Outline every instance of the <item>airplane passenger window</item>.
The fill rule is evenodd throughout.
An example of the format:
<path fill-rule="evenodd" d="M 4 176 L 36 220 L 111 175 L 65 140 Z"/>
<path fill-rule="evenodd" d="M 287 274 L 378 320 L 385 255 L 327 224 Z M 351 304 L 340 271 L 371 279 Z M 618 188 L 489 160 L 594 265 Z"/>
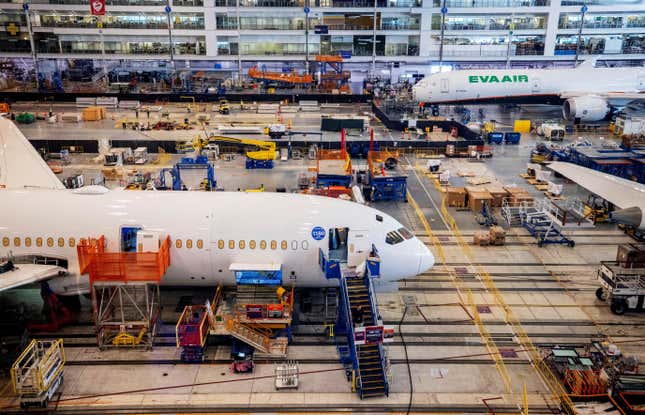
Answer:
<path fill-rule="evenodd" d="M 64 238 L 60 237 L 59 236 L 57 243 L 58 241 L 58 246 L 60 247 L 64 247 L 65 243 L 65 242 Z"/>
<path fill-rule="evenodd" d="M 198 249 L 202 249 L 203 247 L 203 241 L 202 239 L 198 239 L 196 243 L 196 245 Z"/>
<path fill-rule="evenodd" d="M 391 231 L 387 233 L 386 238 L 386 243 L 392 245 L 394 245 L 400 243 L 404 241 L 403 237 L 396 231 Z"/>
<path fill-rule="evenodd" d="M 228 244 L 228 248 L 232 250 L 235 249 L 235 241 L 233 240 L 229 240 Z"/>
<path fill-rule="evenodd" d="M 254 249 L 256 248 L 256 241 L 254 240 L 250 240 L 249 243 L 249 248 L 253 250 Z"/>
<path fill-rule="evenodd" d="M 14 246 L 19 247 L 21 245 L 21 241 L 19 237 L 14 237 Z"/>
<path fill-rule="evenodd" d="M 239 243 L 239 248 L 241 249 L 245 249 L 245 245 L 246 245 L 244 240 L 240 240 Z"/>
<path fill-rule="evenodd" d="M 263 239 L 260 243 L 260 247 L 263 251 L 264 250 L 267 248 L 267 242 L 264 240 Z"/>
<path fill-rule="evenodd" d="M 272 250 L 278 249 L 277 248 L 277 241 L 273 240 L 272 240 L 270 244 Z"/>
<path fill-rule="evenodd" d="M 301 244 L 302 249 L 304 250 L 308 250 L 308 242 L 305 240 L 303 240 Z"/>
<path fill-rule="evenodd" d="M 37 247 L 41 247 L 43 243 L 43 238 L 41 237 L 37 237 L 36 239 L 36 243 Z"/>
<path fill-rule="evenodd" d="M 281 240 L 281 248 L 282 250 L 286 250 L 287 248 L 287 241 L 283 240 L 282 242 Z"/>
<path fill-rule="evenodd" d="M 10 242 L 10 239 L 8 237 L 4 237 L 3 240 L 3 246 L 5 247 L 9 246 Z"/>
<path fill-rule="evenodd" d="M 191 249 L 192 247 L 192 239 L 187 239 L 186 242 L 186 247 L 187 249 Z"/>
<path fill-rule="evenodd" d="M 403 228 L 399 228 L 398 231 L 406 240 L 413 238 L 413 234 L 408 230 L 406 228 L 402 227 Z"/>
<path fill-rule="evenodd" d="M 292 250 L 297 250 L 298 248 L 298 241 L 294 241 L 296 240 L 292 241 L 291 246 Z"/>
<path fill-rule="evenodd" d="M 30 247 L 32 243 L 32 239 L 30 237 L 26 237 L 25 240 L 25 245 L 26 247 Z"/>
<path fill-rule="evenodd" d="M 177 249 L 181 248 L 182 246 L 182 241 L 181 239 L 177 239 L 175 243 Z"/>
<path fill-rule="evenodd" d="M 54 241 L 52 237 L 48 237 L 47 240 L 47 246 L 49 247 L 53 247 L 54 243 Z"/>
<path fill-rule="evenodd" d="M 219 241 L 218 239 L 218 249 L 224 249 L 225 244 L 224 240 L 220 239 Z"/>
<path fill-rule="evenodd" d="M 68 243 L 70 248 L 71 247 L 75 247 L 76 243 L 75 238 L 69 238 Z"/>

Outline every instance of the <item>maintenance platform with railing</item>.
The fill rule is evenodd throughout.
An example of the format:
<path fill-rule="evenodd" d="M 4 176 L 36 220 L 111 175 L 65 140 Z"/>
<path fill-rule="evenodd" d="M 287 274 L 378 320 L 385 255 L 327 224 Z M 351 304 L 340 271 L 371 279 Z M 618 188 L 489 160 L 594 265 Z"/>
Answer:
<path fill-rule="evenodd" d="M 284 359 L 287 355 L 287 347 L 291 337 L 291 326 L 293 315 L 294 289 L 288 290 L 276 284 L 266 284 L 267 280 L 257 279 L 257 274 L 263 271 L 253 270 L 255 277 L 251 279 L 252 283 L 238 283 L 233 290 L 225 292 L 222 286 L 218 286 L 212 301 L 208 301 L 206 304 L 186 306 L 176 326 L 176 336 L 177 346 L 182 348 L 181 359 L 185 362 L 203 362 L 208 335 L 232 337 L 234 342 L 240 342 L 253 348 L 252 356 L 258 357 Z M 250 270 L 238 270 L 236 274 L 252 272 Z M 233 267 L 246 268 L 240 264 L 232 264 Z"/>
<path fill-rule="evenodd" d="M 379 277 L 380 259 L 373 245 L 371 251 L 364 262 L 355 266 L 350 266 L 346 259 L 333 257 L 333 251 L 327 256 L 321 248 L 319 252 L 319 263 L 327 278 L 339 280 L 340 289 L 337 320 L 334 329 L 334 335 L 341 362 L 346 370 L 346 374 L 352 385 L 352 390 L 357 392 L 361 399 L 371 397 L 388 396 L 391 377 L 389 363 L 383 343 L 393 338 L 393 329 L 384 326 L 379 313 L 372 279 Z"/>
<path fill-rule="evenodd" d="M 155 242 L 148 252 L 142 252 L 143 246 L 136 244 L 134 250 L 129 252 L 105 252 L 106 242 L 104 236 L 94 239 L 82 239 L 77 246 L 80 274 L 89 274 L 92 305 L 96 328 L 97 341 L 99 349 L 116 346 L 142 347 L 148 349 L 152 348 L 158 318 L 160 311 L 160 298 L 159 285 L 170 264 L 170 239 L 167 235 L 163 240 L 156 234 Z M 132 228 L 122 228 L 125 236 L 127 230 Z"/>
<path fill-rule="evenodd" d="M 407 175 L 403 174 L 399 166 L 399 151 L 376 151 L 370 150 L 367 157 L 370 192 L 369 200 L 374 201 L 407 201 Z"/>

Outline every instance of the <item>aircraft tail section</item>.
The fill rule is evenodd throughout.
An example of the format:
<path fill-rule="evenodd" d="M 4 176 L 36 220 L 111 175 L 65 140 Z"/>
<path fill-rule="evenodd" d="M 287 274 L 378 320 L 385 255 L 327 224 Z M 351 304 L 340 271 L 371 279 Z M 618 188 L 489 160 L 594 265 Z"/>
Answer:
<path fill-rule="evenodd" d="M 0 188 L 16 189 L 34 187 L 53 189 L 65 189 L 64 185 L 55 175 L 31 144 L 13 122 L 0 116 Z"/>

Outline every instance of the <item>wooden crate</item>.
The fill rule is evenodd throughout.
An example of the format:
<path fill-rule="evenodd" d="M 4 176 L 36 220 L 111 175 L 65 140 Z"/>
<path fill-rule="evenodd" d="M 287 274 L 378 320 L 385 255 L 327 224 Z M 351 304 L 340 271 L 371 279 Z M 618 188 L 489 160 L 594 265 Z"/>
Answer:
<path fill-rule="evenodd" d="M 82 117 L 83 121 L 96 121 L 104 119 L 106 116 L 106 111 L 104 107 L 98 106 L 90 106 L 82 110 Z"/>
<path fill-rule="evenodd" d="M 487 187 L 486 189 L 491 195 L 493 199 L 492 200 L 492 207 L 500 207 L 502 206 L 502 202 L 504 198 L 508 197 L 508 193 L 504 188 L 500 187 Z"/>
<path fill-rule="evenodd" d="M 467 193 L 465 187 L 448 187 L 446 194 L 446 202 L 448 206 L 453 207 L 466 207 L 466 199 Z"/>
<path fill-rule="evenodd" d="M 483 189 L 476 189 L 468 187 L 466 188 L 468 195 L 468 205 L 471 211 L 477 213 L 481 211 L 484 203 L 488 203 L 488 207 L 492 207 L 492 201 L 493 197 L 487 190 Z"/>

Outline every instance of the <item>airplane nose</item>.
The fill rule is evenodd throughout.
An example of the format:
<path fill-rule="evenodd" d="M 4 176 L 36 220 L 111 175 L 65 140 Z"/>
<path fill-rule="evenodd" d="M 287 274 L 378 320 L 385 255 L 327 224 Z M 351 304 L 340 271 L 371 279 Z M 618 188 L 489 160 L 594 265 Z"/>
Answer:
<path fill-rule="evenodd" d="M 419 263 L 418 274 L 422 274 L 428 270 L 433 266 L 435 262 L 434 257 L 431 251 L 427 247 L 427 246 L 419 241 L 419 247 L 418 251 Z"/>

